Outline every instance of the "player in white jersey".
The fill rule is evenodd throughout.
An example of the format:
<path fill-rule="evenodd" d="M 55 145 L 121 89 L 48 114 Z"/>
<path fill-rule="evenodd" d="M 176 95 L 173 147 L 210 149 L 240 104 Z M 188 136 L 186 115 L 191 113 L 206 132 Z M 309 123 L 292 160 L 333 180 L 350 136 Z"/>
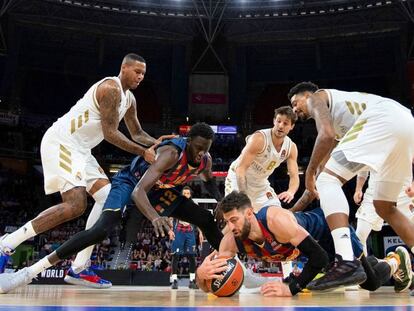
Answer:
<path fill-rule="evenodd" d="M 356 213 L 357 222 L 356 233 L 363 246 L 365 256 L 368 256 L 367 247 L 367 239 L 371 231 L 381 231 L 384 221 L 377 213 L 373 204 L 373 194 L 375 183 L 375 173 L 369 173 L 369 171 L 360 171 L 357 176 L 357 180 L 353 198 L 355 203 L 360 205 Z M 413 212 L 414 208 L 414 198 L 410 198 L 403 189 L 400 193 L 397 199 L 396 207 L 412 222 L 414 221 L 414 216 Z M 413 275 L 411 268 L 407 270 L 407 276 L 410 281 L 403 284 L 398 281 L 394 283 L 394 288 L 395 292 L 402 292 L 411 287 Z M 368 177 L 369 176 L 368 186 L 364 194 L 362 191 L 363 187 Z M 403 187 L 406 188 L 411 184 L 411 180 L 407 180 Z M 400 278 L 399 273 L 396 273 L 397 278 Z"/>
<path fill-rule="evenodd" d="M 364 252 L 367 257 L 367 247 L 366 243 L 369 235 L 372 230 L 379 231 L 383 228 L 384 221 L 376 212 L 373 203 L 373 194 L 375 183 L 375 173 L 370 173 L 367 171 L 362 171 L 358 173 L 355 190 L 353 198 L 355 203 L 360 205 L 356 213 L 357 222 L 356 233 L 364 248 Z M 414 209 L 414 198 L 409 198 L 403 188 L 398 197 L 396 207 L 413 222 L 414 215 L 411 209 Z M 368 178 L 369 177 L 368 186 L 364 194 L 362 190 L 365 183 Z M 406 188 L 411 184 L 411 180 L 407 180 L 404 186 Z"/>
<path fill-rule="evenodd" d="M 285 106 L 275 109 L 273 123 L 273 128 L 260 130 L 251 135 L 246 138 L 247 143 L 240 155 L 230 166 L 225 183 L 225 196 L 235 190 L 246 192 L 252 202 L 255 212 L 258 212 L 261 207 L 270 205 L 281 206 L 279 199 L 289 203 L 293 198 L 299 186 L 299 180 L 297 160 L 298 153 L 296 144 L 287 136 L 294 126 L 297 118 L 291 107 Z M 270 185 L 268 178 L 280 164 L 286 160 L 289 176 L 289 186 L 287 190 L 277 195 L 274 190 Z"/>
<path fill-rule="evenodd" d="M 295 111 L 301 119 L 313 118 L 316 123 L 318 134 L 305 177 L 307 195 L 311 197 L 319 197 L 321 205 L 332 233 L 338 262 L 322 277 L 309 286 L 313 289 L 327 289 L 342 285 L 349 285 L 363 282 L 366 277 L 358 260 L 354 256 L 351 245 L 348 223 L 349 206 L 341 186 L 362 170 L 369 170 L 377 173 L 373 194 L 373 203 L 378 214 L 391 225 L 394 230 L 410 248 L 414 248 L 414 225 L 395 207 L 398 195 L 403 187 L 404 182 L 411 177 L 411 162 L 414 152 L 414 119 L 409 110 L 394 100 L 371 94 L 356 92 L 346 92 L 332 89 L 320 90 L 314 83 L 302 82 L 291 89 L 288 96 Z"/>
<path fill-rule="evenodd" d="M 141 56 L 134 54 L 128 54 L 123 59 L 118 77 L 107 77 L 94 84 L 78 102 L 63 116 L 56 121 L 44 134 L 41 144 L 41 154 L 44 176 L 44 184 L 46 195 L 60 191 L 63 202 L 46 210 L 14 232 L 0 238 L 0 256 L 10 256 L 17 246 L 31 237 L 55 227 L 62 223 L 81 216 L 87 207 L 87 193 L 96 201 L 86 223 L 86 229 L 91 228 L 101 214 L 103 205 L 110 190 L 110 184 L 107 177 L 91 153 L 91 149 L 100 143 L 104 139 L 114 145 L 133 154 L 144 156 L 147 161 L 153 162 L 155 158 L 153 147 L 147 148 L 141 147 L 138 143 L 148 146 L 154 145 L 157 141 L 146 133 L 141 127 L 137 117 L 136 102 L 134 96 L 130 90 L 136 88 L 144 78 L 146 70 L 146 62 Z M 66 278 L 71 283 L 82 284 L 93 287 L 110 287 L 111 283 L 100 278 L 87 266 L 94 246 L 91 246 L 78 254 Z M 132 140 L 128 138 L 118 130 L 119 123 L 123 118 L 131 136 Z"/>

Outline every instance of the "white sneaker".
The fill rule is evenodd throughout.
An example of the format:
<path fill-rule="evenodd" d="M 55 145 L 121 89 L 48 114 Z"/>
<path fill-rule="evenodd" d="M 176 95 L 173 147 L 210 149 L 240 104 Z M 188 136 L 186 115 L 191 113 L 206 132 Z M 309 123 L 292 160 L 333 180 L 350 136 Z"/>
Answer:
<path fill-rule="evenodd" d="M 2 242 L 7 235 L 8 237 L 8 234 L 7 233 L 0 237 L 0 255 L 5 255 L 10 256 L 14 254 L 15 250 L 7 246 L 3 245 L 3 242 Z"/>
<path fill-rule="evenodd" d="M 7 293 L 14 289 L 28 284 L 32 281 L 34 277 L 30 275 L 28 268 L 23 268 L 17 272 L 11 273 L 6 273 L 0 274 L 0 294 Z"/>
<path fill-rule="evenodd" d="M 251 294 L 254 293 L 260 293 L 260 289 L 262 285 L 268 282 L 276 281 L 280 281 L 283 279 L 279 277 L 264 277 L 257 273 L 255 273 L 250 270 L 246 270 L 244 277 L 244 281 L 242 286 L 239 291 L 241 293 Z"/>

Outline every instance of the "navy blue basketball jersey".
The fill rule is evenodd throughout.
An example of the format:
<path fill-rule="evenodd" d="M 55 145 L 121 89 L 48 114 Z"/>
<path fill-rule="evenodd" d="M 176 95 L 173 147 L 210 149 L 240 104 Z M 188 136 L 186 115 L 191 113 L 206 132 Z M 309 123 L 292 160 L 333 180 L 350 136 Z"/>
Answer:
<path fill-rule="evenodd" d="M 300 251 L 290 244 L 289 243 L 285 244 L 278 242 L 274 236 L 269 230 L 266 217 L 268 208 L 268 207 L 264 207 L 255 215 L 258 221 L 261 230 L 264 237 L 264 243 L 261 245 L 259 245 L 255 242 L 249 239 L 242 240 L 235 238 L 238 248 L 240 253 L 245 253 L 250 257 L 255 258 L 262 259 L 266 261 L 283 261 L 292 260 L 296 258 L 300 255 Z"/>

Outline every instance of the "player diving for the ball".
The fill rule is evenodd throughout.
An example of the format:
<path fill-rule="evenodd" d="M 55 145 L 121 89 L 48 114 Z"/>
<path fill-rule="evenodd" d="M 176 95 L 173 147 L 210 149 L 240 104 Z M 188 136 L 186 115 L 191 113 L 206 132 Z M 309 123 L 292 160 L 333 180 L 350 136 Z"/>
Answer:
<path fill-rule="evenodd" d="M 233 257 L 238 253 L 245 253 L 250 257 L 263 259 L 269 261 L 277 261 L 292 260 L 298 257 L 300 253 L 308 258 L 301 274 L 296 277 L 291 274 L 285 281 L 273 281 L 267 282 L 261 286 L 261 293 L 266 296 L 292 296 L 304 289 L 329 262 L 329 254 L 333 257 L 335 253 L 329 227 L 320 208 L 310 212 L 299 212 L 295 213 L 273 206 L 263 207 L 256 215 L 253 211 L 252 204 L 246 194 L 234 191 L 225 197 L 218 206 L 229 229 L 220 243 L 218 258 L 215 258 L 216 253 L 209 254 L 197 270 L 196 275 L 197 285 L 206 292 L 210 291 L 207 280 L 224 278 L 222 273 L 227 270 L 227 262 L 225 258 Z M 372 291 L 378 288 L 400 269 L 407 270 L 409 263 L 408 253 L 399 249 L 384 260 L 379 260 L 374 257 L 364 258 L 362 246 L 355 234 L 355 230 L 351 229 L 352 244 L 355 254 L 363 256 L 361 260 L 368 279 L 360 285 L 364 289 Z M 411 279 L 404 280 L 404 282 L 411 282 Z"/>

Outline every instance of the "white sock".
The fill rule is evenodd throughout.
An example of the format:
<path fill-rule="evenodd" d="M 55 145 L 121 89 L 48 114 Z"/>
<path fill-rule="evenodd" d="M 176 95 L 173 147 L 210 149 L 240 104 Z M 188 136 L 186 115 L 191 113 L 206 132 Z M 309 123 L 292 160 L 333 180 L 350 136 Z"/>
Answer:
<path fill-rule="evenodd" d="M 106 185 L 93 194 L 93 198 L 95 199 L 95 203 L 88 217 L 86 224 L 85 230 L 90 229 L 97 221 L 102 213 L 102 209 L 105 202 L 106 198 L 109 193 L 111 187 L 110 183 Z M 72 264 L 72 269 L 75 273 L 79 273 L 87 267 L 95 245 L 91 245 L 78 253 L 75 259 Z"/>
<path fill-rule="evenodd" d="M 357 223 L 356 234 L 360 241 L 363 246 L 365 256 L 368 256 L 367 251 L 367 239 L 369 235 L 372 230 L 372 225 L 365 220 L 363 219 L 358 218 Z"/>
<path fill-rule="evenodd" d="M 171 279 L 172 282 L 178 279 L 178 278 L 177 274 L 172 274 Z"/>
<path fill-rule="evenodd" d="M 31 221 L 30 221 L 25 224 L 25 225 L 21 227 L 17 230 L 10 234 L 5 237 L 2 241 L 3 246 L 9 247 L 10 248 L 14 250 L 15 249 L 22 243 L 27 240 L 35 236 L 36 236 L 36 234 L 33 228 Z"/>
<path fill-rule="evenodd" d="M 352 245 L 350 237 L 350 231 L 349 227 L 341 227 L 343 228 L 338 228 L 331 231 L 332 237 L 334 241 L 335 250 L 337 254 L 341 255 L 343 260 L 352 261 L 354 260 L 354 255 L 352 247 Z"/>
<path fill-rule="evenodd" d="M 190 273 L 190 281 L 194 281 L 195 279 L 195 273 Z"/>
<path fill-rule="evenodd" d="M 386 261 L 387 262 L 391 269 L 391 275 L 392 275 L 397 272 L 398 268 L 399 268 L 399 264 L 396 258 L 392 257 L 386 257 L 384 261 Z"/>
<path fill-rule="evenodd" d="M 52 265 L 49 261 L 47 256 L 45 256 L 45 257 L 41 259 L 36 263 L 29 267 L 28 268 L 30 274 L 34 277 L 48 268 L 52 266 Z"/>

